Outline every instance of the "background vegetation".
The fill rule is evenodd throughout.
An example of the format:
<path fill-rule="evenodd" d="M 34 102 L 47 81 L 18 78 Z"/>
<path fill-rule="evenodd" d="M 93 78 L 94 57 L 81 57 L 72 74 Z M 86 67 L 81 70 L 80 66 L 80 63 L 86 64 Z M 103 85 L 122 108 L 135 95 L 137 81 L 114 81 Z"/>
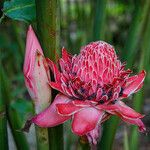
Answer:
<path fill-rule="evenodd" d="M 121 60 L 127 62 L 127 68 L 131 69 L 136 73 L 145 68 L 147 75 L 144 87 L 139 93 L 129 99 L 124 101 L 140 112 L 147 115 L 143 120 L 147 128 L 148 135 L 139 134 L 136 127 L 126 125 L 117 118 L 113 117 L 103 125 L 103 132 L 101 140 L 97 149 L 108 150 L 114 149 L 115 150 L 148 150 L 150 146 L 150 92 L 150 8 L 150 0 L 67 0 L 15 0 L 7 1 L 1 0 L 0 3 L 1 10 L 0 14 L 1 18 L 0 31 L 0 84 L 1 88 L 0 95 L 0 150 L 11 149 L 26 150 L 35 148 L 46 150 L 50 148 L 56 150 L 63 149 L 67 150 L 84 149 L 88 149 L 87 145 L 83 143 L 80 139 L 71 133 L 69 122 L 65 123 L 63 127 L 64 131 L 64 138 L 60 136 L 62 133 L 62 126 L 52 129 L 49 133 L 49 143 L 50 147 L 40 147 L 38 138 L 36 143 L 34 126 L 32 127 L 31 132 L 27 134 L 20 131 L 26 120 L 30 116 L 34 113 L 32 102 L 25 86 L 22 69 L 24 58 L 26 32 L 29 24 L 32 24 L 37 34 L 46 55 L 55 60 L 54 50 L 60 53 L 61 47 L 66 47 L 71 54 L 79 53 L 80 47 L 90 42 L 90 41 L 103 40 L 115 46 L 115 48 Z M 63 138 L 65 144 L 63 145 Z"/>

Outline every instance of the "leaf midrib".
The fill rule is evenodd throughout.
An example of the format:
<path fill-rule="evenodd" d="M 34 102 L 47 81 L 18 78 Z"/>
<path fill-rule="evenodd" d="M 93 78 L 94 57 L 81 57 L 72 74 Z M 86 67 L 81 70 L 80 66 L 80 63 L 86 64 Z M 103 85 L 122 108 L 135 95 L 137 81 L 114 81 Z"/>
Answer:
<path fill-rule="evenodd" d="M 26 5 L 19 5 L 15 7 L 4 9 L 4 13 L 8 13 L 12 11 L 14 11 L 25 8 L 30 7 L 32 7 L 36 5 L 34 4 L 28 4 Z"/>

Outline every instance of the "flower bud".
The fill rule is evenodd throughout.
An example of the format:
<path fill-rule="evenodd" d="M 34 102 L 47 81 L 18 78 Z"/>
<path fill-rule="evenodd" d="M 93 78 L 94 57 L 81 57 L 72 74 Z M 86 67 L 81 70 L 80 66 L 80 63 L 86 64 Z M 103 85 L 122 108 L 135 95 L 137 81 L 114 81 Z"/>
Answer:
<path fill-rule="evenodd" d="M 51 90 L 48 84 L 48 83 L 50 80 L 49 68 L 40 45 L 36 36 L 31 26 L 29 26 L 28 32 L 27 34 L 26 49 L 24 65 L 23 69 L 24 73 L 25 81 L 26 86 L 31 97 L 34 101 L 36 112 L 37 113 L 41 111 L 49 105 L 51 96 Z"/>

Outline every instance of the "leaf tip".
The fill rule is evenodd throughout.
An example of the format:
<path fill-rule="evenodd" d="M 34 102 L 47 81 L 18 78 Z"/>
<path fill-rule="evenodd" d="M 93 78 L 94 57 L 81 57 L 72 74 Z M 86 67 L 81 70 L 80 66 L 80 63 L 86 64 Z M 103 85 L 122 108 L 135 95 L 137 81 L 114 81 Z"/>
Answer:
<path fill-rule="evenodd" d="M 24 126 L 21 130 L 21 131 L 25 132 L 29 132 L 29 130 L 32 124 L 32 119 L 31 118 L 27 120 Z"/>

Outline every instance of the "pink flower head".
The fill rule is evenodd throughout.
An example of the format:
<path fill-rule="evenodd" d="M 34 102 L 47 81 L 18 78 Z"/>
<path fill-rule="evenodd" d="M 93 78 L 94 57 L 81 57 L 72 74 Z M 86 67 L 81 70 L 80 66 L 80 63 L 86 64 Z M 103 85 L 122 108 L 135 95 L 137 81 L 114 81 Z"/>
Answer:
<path fill-rule="evenodd" d="M 69 119 L 72 119 L 72 132 L 80 136 L 86 136 L 91 144 L 96 144 L 100 133 L 100 127 L 102 123 L 108 119 L 111 115 L 115 115 L 119 116 L 122 120 L 128 123 L 133 124 L 138 126 L 140 131 L 145 131 L 145 127 L 141 119 L 144 115 L 139 114 L 129 107 L 123 102 L 121 100 L 127 97 L 136 92 L 142 87 L 145 76 L 145 71 L 141 71 L 138 75 L 130 76 L 131 70 L 125 70 L 125 64 L 121 64 L 121 63 L 116 54 L 113 47 L 107 43 L 102 41 L 97 41 L 89 44 L 82 48 L 79 55 L 75 55 L 73 56 L 67 53 L 67 52 L 63 47 L 62 52 L 62 57 L 59 61 L 60 69 L 59 71 L 57 67 L 51 60 L 47 59 L 48 64 L 53 72 L 55 78 L 55 82 L 49 82 L 50 86 L 60 92 L 56 97 L 51 105 L 45 110 L 32 118 L 31 122 L 41 127 L 52 127 L 62 123 Z"/>
<path fill-rule="evenodd" d="M 49 104 L 50 102 L 51 91 L 49 86 L 48 83 L 50 80 L 49 68 L 46 60 L 44 57 L 43 52 L 39 43 L 33 30 L 31 26 L 30 26 L 28 30 L 27 37 L 26 47 L 26 51 L 24 65 L 23 69 L 24 73 L 25 81 L 26 86 L 31 97 L 34 101 L 37 113 L 38 112 L 39 112 Z"/>

